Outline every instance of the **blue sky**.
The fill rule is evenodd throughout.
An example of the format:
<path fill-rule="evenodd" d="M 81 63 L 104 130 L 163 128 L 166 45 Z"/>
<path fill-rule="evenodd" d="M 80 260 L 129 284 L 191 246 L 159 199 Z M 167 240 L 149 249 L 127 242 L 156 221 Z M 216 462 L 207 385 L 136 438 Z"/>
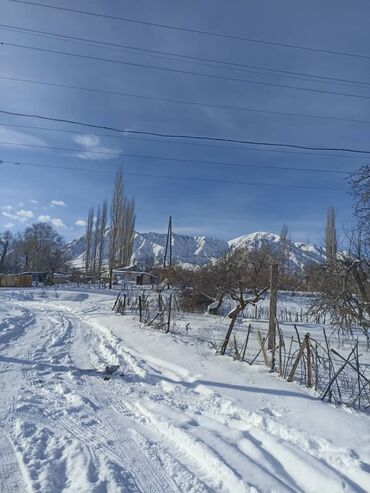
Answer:
<path fill-rule="evenodd" d="M 306 153 L 289 150 L 199 142 L 194 144 L 151 138 L 145 139 L 69 125 L 0 114 L 0 159 L 6 162 L 0 166 L 0 231 L 8 228 L 17 231 L 39 220 L 52 223 L 68 239 L 80 236 L 88 207 L 109 198 L 114 174 L 7 164 L 6 160 L 35 164 L 114 171 L 123 165 L 127 194 L 136 196 L 138 231 L 165 231 L 169 214 L 173 216 L 175 233 L 201 234 L 228 239 L 253 231 L 279 232 L 283 223 L 287 223 L 293 239 L 321 242 L 327 207 L 336 206 L 338 228 L 351 226 L 351 201 L 343 175 L 185 163 L 174 159 L 202 160 L 260 165 L 354 171 L 369 160 L 358 155 L 338 153 Z M 293 143 L 309 146 L 342 147 L 369 149 L 369 123 L 297 117 L 163 102 L 0 79 L 0 110 L 37 114 L 113 126 L 126 129 Z M 0 49 L 0 76 L 27 79 L 163 98 L 272 111 L 309 114 L 370 121 L 370 99 L 365 99 L 180 74 L 40 52 L 4 45 Z M 59 5 L 135 19 L 317 48 L 370 55 L 370 3 L 365 0 L 354 3 L 334 0 L 305 2 L 285 1 L 160 1 L 77 0 L 73 2 L 48 0 L 50 5 Z M 1 24 L 29 28 L 145 48 L 248 65 L 366 82 L 370 81 L 370 60 L 273 46 L 170 30 L 0 0 Z M 195 72 L 365 96 L 370 96 L 370 86 L 287 78 L 262 71 L 241 71 L 234 68 L 93 45 L 31 35 L 0 28 L 0 41 Z M 134 173 L 172 176 L 179 179 L 138 176 Z M 308 186 L 338 188 L 344 190 L 310 190 Z M 128 157 L 127 153 L 155 157 L 151 159 Z M 233 184 L 227 181 L 259 183 L 253 186 Z M 74 151 L 47 148 L 63 147 Z"/>

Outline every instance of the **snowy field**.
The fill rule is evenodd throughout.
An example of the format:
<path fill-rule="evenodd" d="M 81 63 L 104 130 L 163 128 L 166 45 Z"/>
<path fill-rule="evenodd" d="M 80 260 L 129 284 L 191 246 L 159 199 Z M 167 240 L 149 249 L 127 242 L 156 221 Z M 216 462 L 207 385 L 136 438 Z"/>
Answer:
<path fill-rule="evenodd" d="M 302 492 L 325 493 L 370 491 L 370 417 L 317 400 L 313 391 L 294 383 L 287 383 L 260 366 L 251 366 L 217 355 L 204 344 L 200 347 L 194 333 L 207 332 L 212 324 L 225 328 L 226 321 L 205 315 L 192 315 L 188 336 L 168 335 L 140 325 L 136 316 L 119 316 L 111 310 L 115 294 L 94 291 L 29 289 L 31 290 L 0 290 L 0 493 L 117 492 Z M 109 381 L 102 378 L 106 365 L 121 365 L 119 370 Z"/>

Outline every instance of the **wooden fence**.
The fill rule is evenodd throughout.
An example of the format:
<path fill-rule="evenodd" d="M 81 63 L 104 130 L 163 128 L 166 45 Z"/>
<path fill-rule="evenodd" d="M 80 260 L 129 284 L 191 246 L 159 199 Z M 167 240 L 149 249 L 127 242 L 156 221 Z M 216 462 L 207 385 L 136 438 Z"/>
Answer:
<path fill-rule="evenodd" d="M 238 360 L 250 364 L 264 364 L 270 372 L 275 372 L 282 378 L 289 382 L 297 382 L 315 390 L 318 398 L 340 405 L 346 405 L 357 409 L 370 410 L 370 382 L 368 372 L 369 365 L 361 360 L 362 352 L 367 352 L 367 345 L 358 340 L 353 342 L 344 349 L 337 347 L 336 338 L 329 338 L 324 328 L 319 336 L 313 337 L 308 333 L 300 333 L 296 325 L 294 325 L 294 335 L 284 334 L 282 329 L 277 322 L 277 345 L 272 349 L 268 350 L 268 330 L 253 326 L 251 322 L 241 336 L 240 332 L 235 333 L 228 350 L 228 355 Z M 215 349 L 220 352 L 221 343 Z"/>
<path fill-rule="evenodd" d="M 0 274 L 0 287 L 32 287 L 32 276 L 28 275 L 14 275 Z"/>
<path fill-rule="evenodd" d="M 175 321 L 175 315 L 179 309 L 176 297 L 172 292 L 164 291 L 159 291 L 156 296 L 146 294 L 145 291 L 139 292 L 129 288 L 118 293 L 112 309 L 121 315 L 130 314 L 138 316 L 140 322 L 155 329 L 161 330 L 167 333 L 173 328 Z"/>
<path fill-rule="evenodd" d="M 268 328 L 258 319 L 247 323 L 239 319 L 228 345 L 225 355 L 250 365 L 264 365 L 267 371 L 275 373 L 288 382 L 295 382 L 313 389 L 316 397 L 336 404 L 366 411 L 370 410 L 370 382 L 368 374 L 370 365 L 361 360 L 363 353 L 369 354 L 367 344 L 359 339 L 346 340 L 339 345 L 336 332 L 328 334 L 324 328 L 315 331 L 315 337 L 299 328 L 297 324 L 290 323 L 290 316 L 280 310 L 277 317 L 283 313 L 285 324 L 284 331 L 276 319 L 276 346 L 268 350 Z M 174 291 L 162 290 L 154 295 L 135 289 L 125 289 L 118 294 L 112 309 L 122 315 L 134 315 L 143 324 L 166 333 L 171 332 L 178 336 L 192 340 L 198 345 L 204 345 L 220 354 L 224 339 L 222 331 L 215 333 L 212 328 L 203 327 L 196 333 L 189 330 L 190 324 L 188 314 L 180 312 Z M 302 315 L 302 324 L 306 320 Z"/>

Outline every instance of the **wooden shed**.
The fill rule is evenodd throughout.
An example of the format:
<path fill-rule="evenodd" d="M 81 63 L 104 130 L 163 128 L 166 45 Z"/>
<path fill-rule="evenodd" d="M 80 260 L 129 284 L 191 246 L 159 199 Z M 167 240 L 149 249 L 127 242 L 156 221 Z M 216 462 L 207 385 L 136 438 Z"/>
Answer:
<path fill-rule="evenodd" d="M 138 285 L 151 285 L 157 283 L 159 278 L 151 273 L 146 272 L 142 270 L 136 265 L 132 265 L 121 268 L 115 269 L 113 271 L 113 283 L 134 283 Z"/>

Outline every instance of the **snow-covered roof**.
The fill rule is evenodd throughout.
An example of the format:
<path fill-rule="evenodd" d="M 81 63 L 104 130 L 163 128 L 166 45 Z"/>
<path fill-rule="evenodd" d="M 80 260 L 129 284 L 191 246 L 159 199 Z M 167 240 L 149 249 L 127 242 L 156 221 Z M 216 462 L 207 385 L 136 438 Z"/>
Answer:
<path fill-rule="evenodd" d="M 153 274 L 146 272 L 142 270 L 135 264 L 134 265 L 130 265 L 125 267 L 114 269 L 113 268 L 113 273 L 116 274 L 125 273 L 140 274 L 144 274 L 156 278 L 157 276 Z"/>

